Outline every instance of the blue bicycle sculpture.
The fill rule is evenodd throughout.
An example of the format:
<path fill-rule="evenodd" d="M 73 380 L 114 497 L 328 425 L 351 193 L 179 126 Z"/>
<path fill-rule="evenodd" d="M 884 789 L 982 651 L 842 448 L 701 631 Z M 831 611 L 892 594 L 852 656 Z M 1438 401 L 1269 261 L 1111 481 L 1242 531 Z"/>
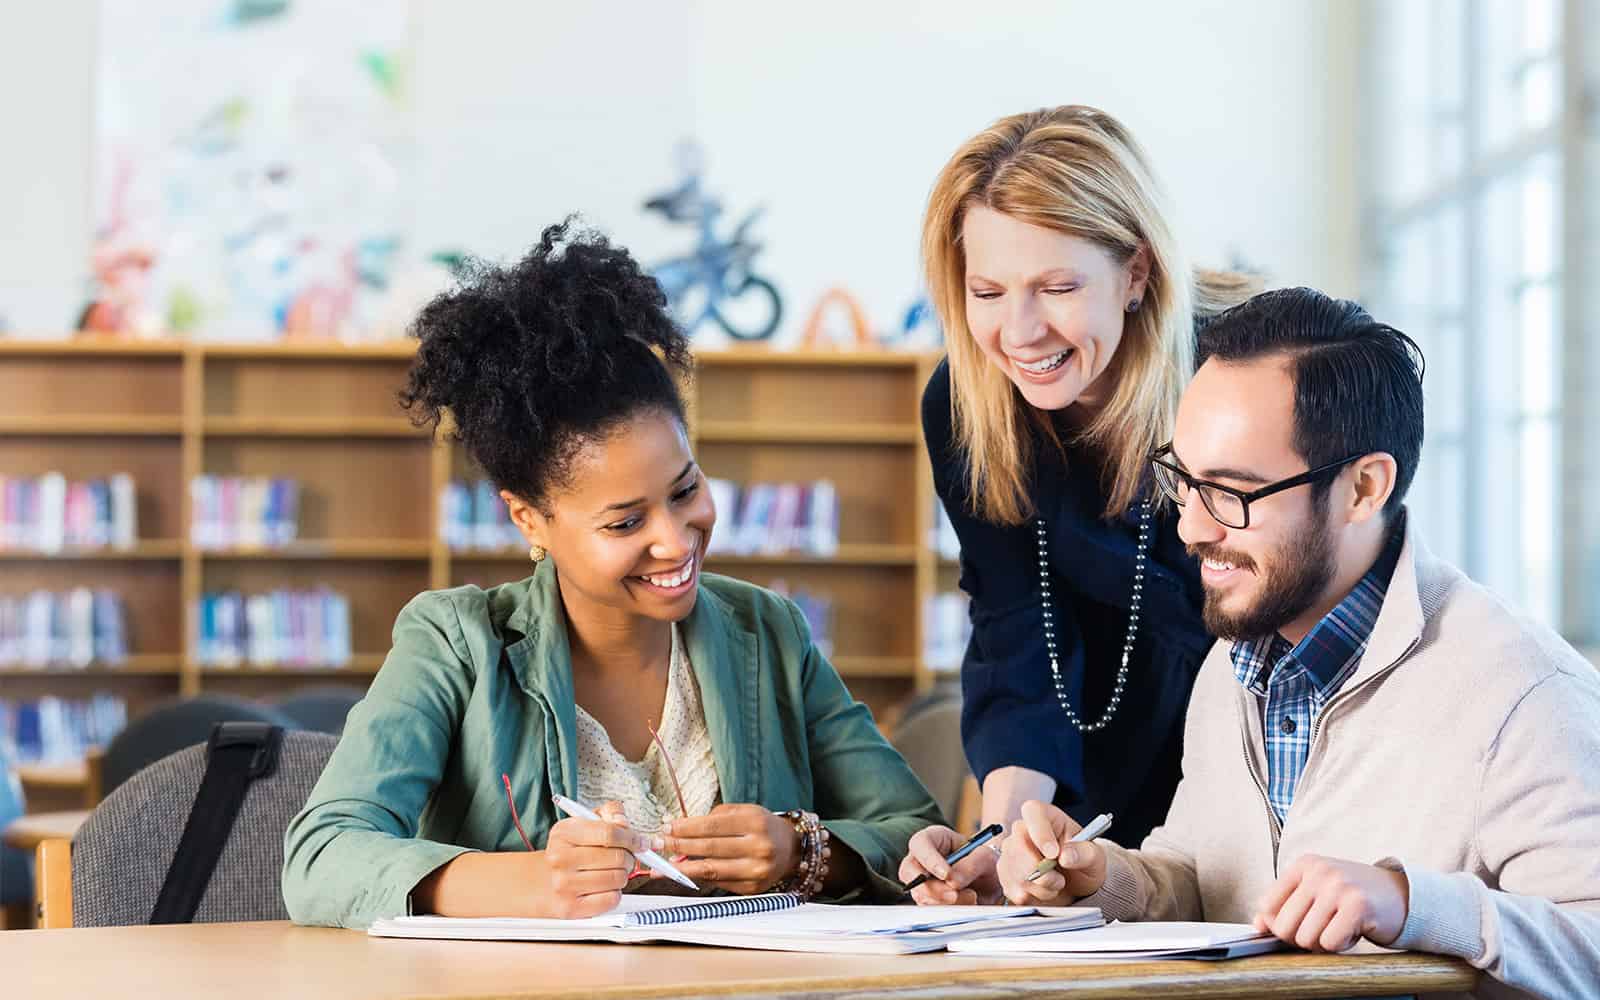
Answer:
<path fill-rule="evenodd" d="M 782 298 L 773 283 L 753 271 L 750 263 L 763 246 L 748 236 L 762 209 L 752 210 L 725 240 L 716 235 L 714 223 L 723 210 L 720 201 L 702 193 L 699 173 L 693 171 L 677 189 L 648 199 L 643 208 L 659 213 L 672 223 L 698 224 L 698 244 L 692 253 L 659 263 L 652 271 L 668 298 L 669 309 L 683 330 L 690 335 L 707 322 L 714 323 L 737 341 L 756 341 L 772 337 L 782 317 Z"/>

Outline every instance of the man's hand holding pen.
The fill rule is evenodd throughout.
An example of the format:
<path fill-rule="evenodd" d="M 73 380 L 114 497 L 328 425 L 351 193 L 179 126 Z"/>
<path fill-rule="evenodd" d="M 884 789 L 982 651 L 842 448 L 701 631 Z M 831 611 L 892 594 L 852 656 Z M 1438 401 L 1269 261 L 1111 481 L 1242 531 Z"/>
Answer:
<path fill-rule="evenodd" d="M 1021 818 L 1015 822 L 1003 846 L 997 873 L 1006 898 L 1012 903 L 1022 905 L 1069 905 L 1099 890 L 1106 879 L 1106 854 L 1094 841 L 1095 827 L 1109 826 L 1109 817 L 1100 817 L 1087 831 L 1058 807 L 1038 801 L 1027 801 L 1021 807 Z"/>

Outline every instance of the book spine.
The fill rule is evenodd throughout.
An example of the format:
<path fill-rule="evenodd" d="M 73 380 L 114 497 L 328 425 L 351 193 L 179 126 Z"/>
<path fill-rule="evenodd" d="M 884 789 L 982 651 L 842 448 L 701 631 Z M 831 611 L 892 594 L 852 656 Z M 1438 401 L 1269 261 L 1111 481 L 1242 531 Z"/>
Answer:
<path fill-rule="evenodd" d="M 123 551 L 136 547 L 138 537 L 137 516 L 137 493 L 134 480 L 129 474 L 120 473 L 113 476 L 110 481 L 111 519 L 110 541 L 113 546 Z"/>

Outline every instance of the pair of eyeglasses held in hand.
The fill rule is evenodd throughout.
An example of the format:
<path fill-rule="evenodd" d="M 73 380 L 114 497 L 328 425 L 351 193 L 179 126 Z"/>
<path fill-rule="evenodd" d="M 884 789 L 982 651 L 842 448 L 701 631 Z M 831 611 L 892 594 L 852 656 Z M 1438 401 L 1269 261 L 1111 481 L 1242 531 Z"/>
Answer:
<path fill-rule="evenodd" d="M 637 865 L 629 875 L 630 879 L 646 873 L 652 868 L 693 890 L 699 888 L 673 866 L 653 851 L 647 851 L 638 859 L 644 861 L 648 867 Z M 647 722 L 647 727 L 666 767 L 680 806 L 680 815 L 687 817 L 689 813 L 679 780 L 666 749 L 653 725 Z M 502 779 L 512 819 L 518 833 L 529 851 L 535 850 L 521 823 L 508 773 L 502 773 Z M 555 796 L 557 807 L 570 816 L 586 819 L 601 819 L 598 815 L 582 804 L 562 796 Z M 681 856 L 673 860 L 681 861 L 686 859 Z"/>

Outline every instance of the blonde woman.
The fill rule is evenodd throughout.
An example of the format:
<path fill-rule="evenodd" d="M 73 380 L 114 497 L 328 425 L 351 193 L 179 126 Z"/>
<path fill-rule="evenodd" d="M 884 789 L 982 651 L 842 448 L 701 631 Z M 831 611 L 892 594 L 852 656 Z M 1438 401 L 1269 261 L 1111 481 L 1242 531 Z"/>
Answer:
<path fill-rule="evenodd" d="M 1192 682 L 1211 641 L 1201 623 L 1202 592 L 1197 568 L 1145 476 L 1149 452 L 1169 438 L 1180 393 L 1193 370 L 1196 318 L 1248 297 L 1251 282 L 1235 275 L 1191 274 L 1168 227 L 1145 156 L 1119 121 L 1091 107 L 1067 106 L 1006 117 L 965 143 L 942 169 L 930 197 L 922 237 L 927 280 L 946 335 L 948 355 L 924 389 L 923 420 L 936 488 L 961 540 L 961 587 L 972 599 L 973 632 L 962 667 L 964 746 L 983 791 L 983 823 L 1014 823 L 1024 800 L 1051 801 L 1082 824 L 1103 811 L 1115 814 L 1114 838 L 1136 845 L 1164 816 L 1179 777 L 1182 725 Z M 913 895 L 921 904 L 1000 901 L 995 851 L 979 849 L 953 867 L 942 860 L 964 838 L 936 825 L 914 835 L 900 877 L 931 876 Z"/>

